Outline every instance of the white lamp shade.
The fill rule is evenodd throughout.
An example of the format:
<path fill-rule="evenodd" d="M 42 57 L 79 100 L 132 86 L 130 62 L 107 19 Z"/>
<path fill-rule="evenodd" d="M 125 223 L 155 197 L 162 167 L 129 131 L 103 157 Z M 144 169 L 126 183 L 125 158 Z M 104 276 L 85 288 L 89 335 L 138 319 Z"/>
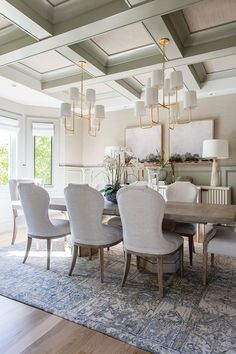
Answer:
<path fill-rule="evenodd" d="M 196 107 L 197 107 L 197 100 L 196 91 L 186 91 L 184 94 L 184 109 L 190 109 L 190 108 L 192 109 Z"/>
<path fill-rule="evenodd" d="M 70 95 L 70 101 L 78 101 L 79 99 L 79 92 L 78 88 L 74 87 L 70 88 L 69 97 Z"/>
<path fill-rule="evenodd" d="M 97 118 L 92 118 L 91 121 L 91 128 L 97 130 L 99 130 L 100 124 L 100 120 Z"/>
<path fill-rule="evenodd" d="M 145 105 L 144 101 L 136 101 L 135 104 L 135 117 L 139 118 L 141 115 L 141 117 L 145 115 L 146 113 L 145 109 Z"/>
<path fill-rule="evenodd" d="M 182 89 L 183 87 L 183 76 L 181 71 L 173 71 L 170 76 L 170 85 L 171 89 Z"/>
<path fill-rule="evenodd" d="M 95 118 L 101 119 L 105 119 L 105 109 L 104 105 L 95 105 Z"/>
<path fill-rule="evenodd" d="M 227 159 L 229 156 L 229 151 L 228 142 L 227 140 L 215 139 L 210 139 L 208 140 L 204 140 L 203 143 L 203 150 L 202 157 L 206 158 L 210 158 Z"/>
<path fill-rule="evenodd" d="M 170 79 L 168 78 L 169 79 L 165 79 L 164 88 L 164 93 L 166 97 L 168 94 L 172 95 L 175 93 L 173 92 L 175 91 L 171 90 L 170 83 Z"/>
<path fill-rule="evenodd" d="M 63 117 L 70 117 L 71 115 L 71 104 L 67 103 L 63 102 L 65 103 L 61 103 L 60 112 L 60 116 Z"/>
<path fill-rule="evenodd" d="M 164 79 L 163 70 L 156 70 L 152 72 L 152 87 L 155 87 L 159 89 L 163 87 Z"/>
<path fill-rule="evenodd" d="M 145 106 L 149 108 L 150 107 L 153 105 L 157 105 L 158 103 L 158 88 L 154 87 L 146 87 L 145 94 Z"/>
<path fill-rule="evenodd" d="M 86 92 L 86 104 L 87 106 L 91 105 L 93 107 L 95 103 L 96 99 L 96 93 L 94 89 L 87 89 Z"/>

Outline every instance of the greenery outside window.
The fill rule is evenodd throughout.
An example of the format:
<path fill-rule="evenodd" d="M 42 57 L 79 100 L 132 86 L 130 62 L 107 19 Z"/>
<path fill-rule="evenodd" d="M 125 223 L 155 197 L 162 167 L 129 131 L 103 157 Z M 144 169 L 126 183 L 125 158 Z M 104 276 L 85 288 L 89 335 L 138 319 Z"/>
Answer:
<path fill-rule="evenodd" d="M 54 128 L 52 123 L 33 123 L 33 128 L 32 126 L 33 131 L 34 141 L 34 178 L 43 180 L 44 185 L 52 185 L 52 154 L 53 148 L 52 150 L 53 140 L 53 132 Z"/>
<path fill-rule="evenodd" d="M 8 183 L 9 175 L 9 160 L 10 142 L 10 133 L 6 131 L 7 132 L 3 131 L 0 130 L 0 185 L 5 185 Z"/>

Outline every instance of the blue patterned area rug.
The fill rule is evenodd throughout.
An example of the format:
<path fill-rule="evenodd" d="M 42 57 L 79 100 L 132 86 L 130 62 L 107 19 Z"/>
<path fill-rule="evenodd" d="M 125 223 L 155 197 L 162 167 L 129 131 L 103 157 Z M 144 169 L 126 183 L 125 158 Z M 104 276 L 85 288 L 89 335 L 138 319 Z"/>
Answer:
<path fill-rule="evenodd" d="M 46 252 L 32 250 L 26 264 L 22 264 L 25 247 L 25 242 L 11 247 L 0 249 L 0 294 L 15 300 L 31 305 L 98 331 L 153 353 L 174 354 L 226 353 L 231 354 L 236 353 L 236 260 L 228 258 L 216 258 L 216 267 L 210 272 L 209 283 L 205 289 L 202 285 L 201 247 L 198 248 L 198 252 L 194 257 L 194 266 L 190 268 L 186 254 L 184 279 L 177 275 L 165 277 L 165 296 L 163 300 L 158 299 L 157 277 L 152 274 L 138 271 L 133 263 L 125 288 L 120 288 L 123 266 L 123 255 L 121 247 L 117 246 L 105 253 L 105 283 L 100 283 L 99 261 L 96 255 L 91 262 L 86 258 L 79 258 L 72 277 L 67 276 L 71 260 L 70 254 L 63 251 L 63 245 L 56 241 L 52 255 L 50 271 L 46 271 Z"/>

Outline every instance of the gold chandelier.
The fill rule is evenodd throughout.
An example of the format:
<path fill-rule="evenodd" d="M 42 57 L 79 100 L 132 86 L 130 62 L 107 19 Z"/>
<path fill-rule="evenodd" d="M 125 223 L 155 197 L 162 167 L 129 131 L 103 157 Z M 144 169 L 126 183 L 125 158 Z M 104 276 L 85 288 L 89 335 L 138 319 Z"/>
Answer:
<path fill-rule="evenodd" d="M 180 112 L 179 91 L 184 87 L 182 71 L 174 71 L 171 73 L 169 78 L 166 78 L 165 67 L 165 63 L 166 59 L 165 54 L 165 48 L 169 43 L 169 38 L 162 38 L 159 42 L 160 46 L 162 46 L 162 54 L 163 62 L 161 70 L 154 70 L 152 73 L 152 78 L 148 78 L 148 81 L 144 91 L 144 100 L 137 101 L 135 104 L 135 115 L 139 120 L 139 124 L 142 129 L 150 128 L 154 125 L 160 124 L 160 108 L 168 109 L 168 127 L 173 130 L 176 124 L 183 124 L 191 122 L 192 118 L 192 109 L 197 106 L 197 102 L 196 91 L 188 91 L 184 92 L 184 109 L 188 111 L 188 115 L 187 119 L 180 118 Z M 159 97 L 162 92 L 162 101 L 159 100 Z M 144 121 L 149 123 L 147 125 Z"/>
<path fill-rule="evenodd" d="M 81 73 L 80 90 L 76 87 L 70 88 L 69 97 L 70 102 L 62 102 L 61 107 L 60 115 L 64 121 L 64 128 L 66 135 L 74 135 L 75 131 L 75 119 L 79 118 L 84 119 L 88 121 L 88 134 L 93 137 L 96 137 L 98 130 L 100 132 L 101 120 L 105 118 L 105 109 L 103 105 L 96 105 L 96 91 L 93 89 L 87 89 L 84 93 L 84 67 L 86 63 L 85 61 L 80 61 L 79 65 L 81 69 Z M 75 112 L 77 108 L 78 112 Z"/>

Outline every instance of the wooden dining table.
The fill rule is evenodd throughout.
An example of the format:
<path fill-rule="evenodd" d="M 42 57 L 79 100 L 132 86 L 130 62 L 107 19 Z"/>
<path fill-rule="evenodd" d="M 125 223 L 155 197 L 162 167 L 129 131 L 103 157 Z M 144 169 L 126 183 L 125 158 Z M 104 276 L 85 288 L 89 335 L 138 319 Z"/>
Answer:
<path fill-rule="evenodd" d="M 225 205 L 211 204 L 195 203 L 173 202 L 166 202 L 164 217 L 164 219 L 177 222 L 185 222 L 201 224 L 205 224 L 209 223 L 216 224 L 221 224 L 234 225 L 236 221 L 236 205 Z M 50 202 L 49 209 L 53 210 L 66 211 L 66 206 L 65 201 L 63 197 L 51 197 Z M 113 216 L 119 216 L 119 210 L 118 205 L 110 202 L 104 199 L 104 209 L 103 214 Z M 11 202 L 13 206 L 18 209 L 22 209 L 21 202 L 18 200 Z"/>
<path fill-rule="evenodd" d="M 210 223 L 217 224 L 222 224 L 233 225 L 236 221 L 236 205 L 227 205 L 209 204 L 195 203 L 173 202 L 166 202 L 165 212 L 164 215 L 164 219 L 177 222 L 186 222 L 204 224 Z M 110 202 L 104 199 L 104 209 L 103 214 L 113 216 L 119 216 L 119 210 L 118 205 Z M 55 210 L 66 211 L 66 207 L 65 202 L 63 197 L 56 197 L 51 199 L 49 208 Z"/>

